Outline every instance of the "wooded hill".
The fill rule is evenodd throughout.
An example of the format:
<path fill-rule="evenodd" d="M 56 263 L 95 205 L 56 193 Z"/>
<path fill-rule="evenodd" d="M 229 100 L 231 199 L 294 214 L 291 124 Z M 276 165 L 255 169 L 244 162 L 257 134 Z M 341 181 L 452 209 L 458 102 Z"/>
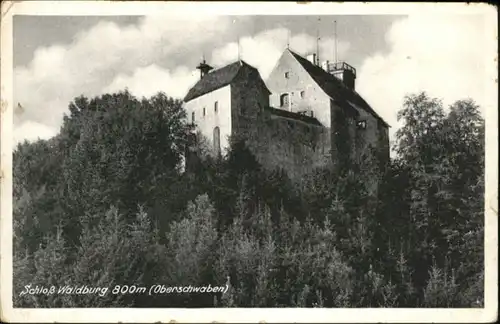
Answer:
<path fill-rule="evenodd" d="M 183 123 L 184 111 L 181 102 L 161 93 L 148 99 L 138 99 L 126 91 L 93 98 L 79 97 L 72 102 L 59 134 L 51 139 L 19 144 L 14 153 L 14 215 L 14 307 L 452 307 L 484 307 L 484 122 L 475 103 L 469 100 L 456 102 L 445 110 L 440 101 L 423 93 L 406 97 L 399 113 L 403 125 L 397 133 L 393 148 L 396 153 L 384 175 L 374 174 L 374 169 L 353 167 L 349 172 L 316 171 L 299 186 L 293 184 L 282 170 L 268 171 L 261 167 L 242 141 L 233 138 L 228 156 L 217 160 L 201 153 L 194 166 L 181 173 L 179 165 L 191 126 Z M 81 285 L 95 286 L 134 285 L 139 286 L 224 285 L 229 278 L 230 288 L 227 294 L 173 294 L 150 296 L 146 294 L 105 295 L 19 295 L 27 284 L 48 286 Z M 375 176 L 383 177 L 378 200 L 369 199 L 365 187 L 366 180 Z"/>

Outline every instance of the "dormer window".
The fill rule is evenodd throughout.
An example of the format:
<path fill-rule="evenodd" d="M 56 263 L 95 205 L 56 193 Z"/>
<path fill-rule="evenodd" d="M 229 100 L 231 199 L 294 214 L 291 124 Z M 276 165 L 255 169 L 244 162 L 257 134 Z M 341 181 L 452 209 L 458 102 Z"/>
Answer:
<path fill-rule="evenodd" d="M 358 129 L 364 129 L 362 130 L 366 129 L 367 124 L 366 121 L 367 120 L 361 120 L 357 121 L 356 125 Z"/>
<path fill-rule="evenodd" d="M 285 78 L 288 79 L 289 79 L 289 72 L 285 72 L 284 75 Z"/>

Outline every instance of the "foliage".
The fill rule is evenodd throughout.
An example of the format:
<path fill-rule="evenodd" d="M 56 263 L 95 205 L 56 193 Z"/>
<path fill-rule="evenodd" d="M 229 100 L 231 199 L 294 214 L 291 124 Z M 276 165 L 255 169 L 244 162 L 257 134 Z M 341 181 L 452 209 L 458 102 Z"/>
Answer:
<path fill-rule="evenodd" d="M 484 303 L 484 203 L 484 124 L 477 106 L 470 100 L 457 101 L 446 110 L 440 101 L 423 93 L 406 97 L 399 117 L 403 125 L 396 135 L 395 156 L 386 169 L 379 169 L 376 161 L 364 158 L 345 169 L 316 169 L 298 184 L 291 181 L 283 169 L 269 170 L 262 166 L 242 138 L 231 138 L 227 156 L 213 156 L 202 138 L 192 136 L 193 128 L 185 122 L 185 113 L 180 102 L 161 93 L 148 99 L 138 99 L 125 91 L 93 98 L 79 97 L 72 102 L 59 134 L 50 140 L 19 144 L 14 154 L 14 304 L 18 307 L 451 307 L 481 307 Z M 114 294 L 110 291 L 117 285 L 148 287 L 160 284 L 166 287 L 211 285 L 227 287 L 227 293 Z M 21 294 L 28 284 L 47 287 L 82 286 L 110 288 L 107 294 L 65 294 L 39 295 Z"/>

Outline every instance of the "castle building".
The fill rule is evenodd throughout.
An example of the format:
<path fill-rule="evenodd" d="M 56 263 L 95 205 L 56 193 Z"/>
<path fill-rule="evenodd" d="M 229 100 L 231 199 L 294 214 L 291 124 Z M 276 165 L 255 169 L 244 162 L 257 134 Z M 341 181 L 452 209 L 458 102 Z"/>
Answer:
<path fill-rule="evenodd" d="M 200 79 L 188 92 L 184 99 L 187 116 L 209 143 L 215 154 L 224 154 L 229 145 L 229 137 L 235 135 L 245 138 L 249 147 L 262 165 L 270 169 L 284 168 L 292 179 L 296 179 L 318 167 L 331 166 L 347 166 L 355 160 L 359 161 L 367 158 L 367 152 L 378 159 L 382 168 L 389 160 L 389 146 L 388 125 L 375 111 L 355 90 L 356 69 L 344 62 L 318 62 L 316 54 L 309 55 L 305 58 L 287 48 L 282 54 L 265 83 L 258 70 L 241 60 L 215 70 L 204 61 L 199 65 Z"/>

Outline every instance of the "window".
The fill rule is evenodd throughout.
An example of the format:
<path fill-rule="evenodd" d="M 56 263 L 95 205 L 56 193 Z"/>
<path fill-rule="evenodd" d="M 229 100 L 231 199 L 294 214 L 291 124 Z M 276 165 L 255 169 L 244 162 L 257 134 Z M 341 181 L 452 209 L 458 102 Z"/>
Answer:
<path fill-rule="evenodd" d="M 204 106 L 203 111 L 203 117 L 207 116 L 206 115 L 206 109 Z"/>
<path fill-rule="evenodd" d="M 289 79 L 289 72 L 285 72 L 284 75 L 285 78 L 288 79 Z"/>
<path fill-rule="evenodd" d="M 218 113 L 218 102 L 217 100 L 214 104 L 214 112 L 217 113 Z"/>
<path fill-rule="evenodd" d="M 283 107 L 288 107 L 289 105 L 289 96 L 286 92 L 285 94 L 282 94 L 280 98 L 280 106 Z"/>
<path fill-rule="evenodd" d="M 300 97 L 303 98 L 305 97 L 305 91 L 301 91 L 300 93 Z"/>
<path fill-rule="evenodd" d="M 190 145 L 194 145 L 197 144 L 197 138 L 196 134 L 192 133 L 191 133 L 189 134 L 188 135 L 188 142 Z"/>
<path fill-rule="evenodd" d="M 358 129 L 366 129 L 367 123 L 366 125 L 366 120 L 359 120 L 361 121 L 357 121 L 356 125 Z"/>
<path fill-rule="evenodd" d="M 192 122 L 193 124 L 195 121 L 195 112 L 192 112 L 191 116 Z"/>
<path fill-rule="evenodd" d="M 215 152 L 218 155 L 220 155 L 221 148 L 220 147 L 220 129 L 219 127 L 215 127 L 213 131 L 213 140 Z"/>

